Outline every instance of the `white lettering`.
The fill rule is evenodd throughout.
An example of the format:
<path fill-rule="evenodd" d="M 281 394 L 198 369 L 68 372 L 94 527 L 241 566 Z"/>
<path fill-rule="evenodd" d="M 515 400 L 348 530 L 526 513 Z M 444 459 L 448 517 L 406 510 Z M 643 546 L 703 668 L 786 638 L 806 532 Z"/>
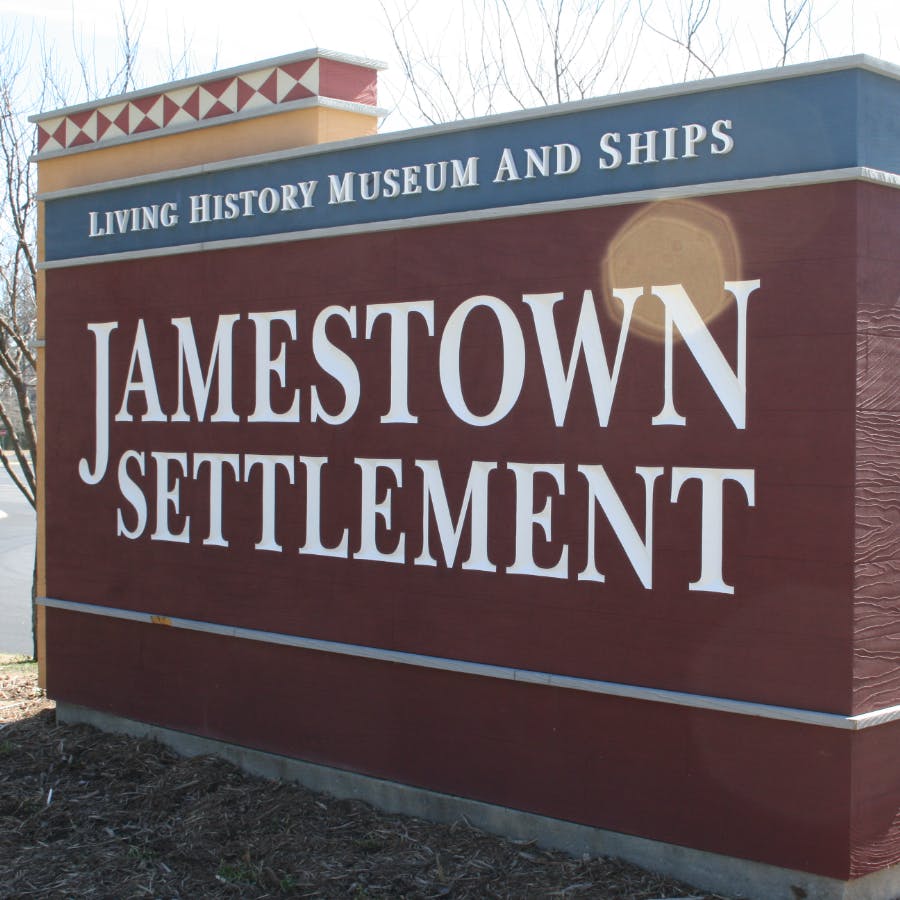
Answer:
<path fill-rule="evenodd" d="M 534 560 L 534 527 L 539 526 L 548 542 L 552 539 L 551 526 L 551 513 L 552 497 L 548 495 L 542 510 L 534 512 L 534 479 L 537 474 L 547 474 L 553 478 L 561 496 L 565 494 L 564 464 L 535 464 L 510 462 L 506 465 L 514 473 L 516 481 L 515 528 L 515 561 L 506 571 L 510 574 L 520 574 L 558 578 L 567 578 L 568 547 L 564 544 L 557 563 L 549 567 L 541 566 Z"/>
<path fill-rule="evenodd" d="M 283 549 L 276 539 L 276 486 L 277 470 L 279 466 L 287 471 L 290 484 L 294 484 L 295 471 L 293 457 L 286 455 L 246 454 L 244 458 L 244 483 L 249 482 L 250 474 L 253 468 L 258 465 L 262 472 L 261 497 L 261 529 L 260 540 L 254 545 L 255 549 L 279 552 Z"/>
<path fill-rule="evenodd" d="M 356 314 L 356 307 L 329 306 L 322 310 L 316 318 L 313 329 L 312 345 L 314 357 L 322 369 L 339 383 L 344 392 L 345 400 L 343 408 L 335 414 L 328 413 L 320 402 L 318 390 L 314 384 L 310 388 L 310 421 L 314 422 L 320 419 L 332 425 L 340 425 L 349 420 L 357 410 L 360 399 L 360 382 L 358 369 L 352 359 L 330 341 L 327 335 L 327 323 L 330 318 L 335 317 L 343 319 L 347 324 L 351 339 L 357 337 Z"/>
<path fill-rule="evenodd" d="M 735 297 L 737 308 L 737 371 L 732 370 L 699 313 L 682 285 L 653 286 L 650 291 L 665 304 L 664 406 L 652 420 L 653 425 L 686 425 L 686 419 L 675 409 L 673 385 L 674 328 L 676 324 L 685 342 L 737 429 L 744 429 L 746 422 L 746 371 L 747 315 L 749 295 L 761 286 L 759 280 L 724 283 L 724 288 Z"/>
<path fill-rule="evenodd" d="M 432 509 L 447 568 L 451 568 L 454 564 L 466 515 L 470 513 L 470 555 L 461 567 L 467 570 L 496 571 L 496 566 L 491 563 L 488 554 L 488 479 L 490 472 L 497 468 L 497 462 L 472 462 L 458 518 L 454 524 L 450 511 L 438 460 L 416 460 L 415 464 L 423 473 L 423 492 L 422 549 L 420 554 L 414 561 L 415 565 L 436 566 L 437 562 L 432 556 L 430 550 L 430 513 Z"/>
<path fill-rule="evenodd" d="M 711 133 L 713 138 L 722 143 L 720 144 L 714 144 L 710 146 L 711 153 L 717 155 L 730 153 L 734 147 L 734 140 L 728 132 L 732 129 L 732 121 L 728 119 L 722 119 L 715 121 L 711 129 Z"/>
<path fill-rule="evenodd" d="M 300 389 L 294 389 L 292 404 L 288 410 L 276 413 L 271 406 L 271 375 L 276 374 L 279 387 L 284 388 L 286 384 L 285 357 L 286 345 L 284 341 L 280 342 L 277 356 L 272 357 L 272 322 L 279 321 L 287 324 L 291 339 L 296 341 L 296 310 L 282 310 L 282 311 L 262 313 L 250 313 L 248 317 L 254 324 L 256 330 L 255 351 L 255 407 L 253 413 L 247 419 L 251 422 L 300 422 Z"/>
<path fill-rule="evenodd" d="M 212 546 L 228 547 L 229 543 L 222 535 L 222 499 L 223 469 L 226 464 L 230 467 L 236 480 L 240 479 L 240 457 L 236 454 L 206 453 L 195 453 L 193 457 L 193 477 L 196 479 L 203 464 L 208 464 L 210 476 L 209 489 L 209 534 L 203 541 L 203 545 Z"/>
<path fill-rule="evenodd" d="M 121 406 L 115 417 L 116 422 L 132 422 L 132 416 L 128 410 L 128 401 L 133 392 L 139 391 L 144 394 L 147 410 L 140 420 L 154 422 L 166 422 L 166 416 L 163 412 L 160 405 L 151 355 L 143 318 L 138 321 L 125 389 Z M 135 368 L 139 365 L 141 373 L 141 381 L 135 380 Z"/>
<path fill-rule="evenodd" d="M 707 135 L 707 131 L 705 127 L 700 124 L 693 123 L 684 125 L 683 129 L 685 141 L 685 151 L 682 158 L 696 158 L 697 154 L 695 148 L 697 144 L 705 139 Z"/>
<path fill-rule="evenodd" d="M 489 296 L 476 296 L 466 301 L 456 308 L 449 318 L 441 340 L 439 359 L 440 380 L 443 392 L 451 409 L 458 418 L 471 425 L 485 426 L 495 424 L 504 418 L 512 409 L 520 395 L 525 373 L 525 347 L 521 328 L 516 317 L 507 304 L 497 298 Z M 500 393 L 493 410 L 483 415 L 475 415 L 468 407 L 462 393 L 460 354 L 463 327 L 470 312 L 480 306 L 489 309 L 496 315 L 500 328 L 502 348 L 503 370 Z"/>
<path fill-rule="evenodd" d="M 510 148 L 505 148 L 502 152 L 496 176 L 493 180 L 496 183 L 501 183 L 505 181 L 516 181 L 520 180 L 513 153 Z"/>
<path fill-rule="evenodd" d="M 306 486 L 306 540 L 303 546 L 298 548 L 298 553 L 330 557 L 348 557 L 348 530 L 344 528 L 338 546 L 328 547 L 323 543 L 321 535 L 321 469 L 327 462 L 327 457 L 309 457 L 299 456 L 299 460 L 306 468 L 307 473 Z"/>
<path fill-rule="evenodd" d="M 170 484 L 170 466 L 174 463 L 180 468 L 182 476 L 188 474 L 187 453 L 151 452 L 156 468 L 156 529 L 150 536 L 151 540 L 188 543 L 190 539 L 190 516 L 185 515 L 183 528 L 178 532 L 172 532 L 170 526 L 169 509 L 170 505 L 175 515 L 179 515 L 180 503 L 180 477 L 176 473 L 174 484 Z"/>
<path fill-rule="evenodd" d="M 601 153 L 605 154 L 606 159 L 600 158 L 598 164 L 600 169 L 616 169 L 623 163 L 623 154 L 617 146 L 621 139 L 621 134 L 618 132 L 607 132 L 601 137 L 600 142 Z"/>
<path fill-rule="evenodd" d="M 145 475 L 145 453 L 134 450 L 128 450 L 121 456 L 118 467 L 118 479 L 120 490 L 123 496 L 131 505 L 135 511 L 136 519 L 134 528 L 130 529 L 126 526 L 121 508 L 117 508 L 117 535 L 133 540 L 141 536 L 146 526 L 147 520 L 147 507 L 146 500 L 140 488 L 128 474 L 127 467 L 130 460 L 137 461 L 141 476 Z"/>
<path fill-rule="evenodd" d="M 373 324 L 380 315 L 387 315 L 390 323 L 390 409 L 379 420 L 383 423 L 418 423 L 418 417 L 409 413 L 408 402 L 409 319 L 412 314 L 418 314 L 425 320 L 429 336 L 434 336 L 434 326 L 433 301 L 424 301 L 367 305 L 366 316 L 366 339 L 371 339 Z"/>
<path fill-rule="evenodd" d="M 749 469 L 692 468 L 674 467 L 672 471 L 671 503 L 677 502 L 681 487 L 688 481 L 695 479 L 701 482 L 702 497 L 701 506 L 701 571 L 697 581 L 688 584 L 691 591 L 703 591 L 733 595 L 734 587 L 725 582 L 723 576 L 723 532 L 724 482 L 735 481 L 743 488 L 750 507 L 755 506 L 755 472 Z"/>
<path fill-rule="evenodd" d="M 118 326 L 117 322 L 87 324 L 87 329 L 94 333 L 95 343 L 95 459 L 93 472 L 86 458 L 80 459 L 78 467 L 79 475 L 84 482 L 91 485 L 99 483 L 104 476 L 108 465 L 109 445 L 109 345 L 110 335 Z"/>
<path fill-rule="evenodd" d="M 635 471 L 643 479 L 645 487 L 645 519 L 644 538 L 642 539 L 602 465 L 579 465 L 578 470 L 588 482 L 588 528 L 587 543 L 588 555 L 585 567 L 578 575 L 579 580 L 605 582 L 605 576 L 598 571 L 595 560 L 596 544 L 596 514 L 594 501 L 598 502 L 640 581 L 645 589 L 652 590 L 653 494 L 655 480 L 664 472 L 662 467 L 636 467 Z"/>
<path fill-rule="evenodd" d="M 391 531 L 391 511 L 392 487 L 386 487 L 383 500 L 377 502 L 377 477 L 379 469 L 385 469 L 392 473 L 397 487 L 402 488 L 402 463 L 400 459 L 378 459 L 356 458 L 355 463 L 361 468 L 361 510 L 360 543 L 358 551 L 354 553 L 354 558 L 366 560 L 403 563 L 405 558 L 405 535 L 401 533 L 393 550 L 388 552 L 382 552 L 377 546 L 377 526 L 379 517 L 383 522 L 386 529 Z"/>
<path fill-rule="evenodd" d="M 554 316 L 554 305 L 565 298 L 563 293 L 524 295 L 522 300 L 531 308 L 556 427 L 562 427 L 565 420 L 579 356 L 583 352 L 591 384 L 599 424 L 605 428 L 608 424 L 613 400 L 619 376 L 626 341 L 635 304 L 642 292 L 641 287 L 615 291 L 612 295 L 622 303 L 623 313 L 615 359 L 611 372 L 607 362 L 593 295 L 589 289 L 584 292 L 579 318 L 569 363 L 564 372 L 558 333 Z"/>
<path fill-rule="evenodd" d="M 219 316 L 213 345 L 205 377 L 202 372 L 191 317 L 171 319 L 178 332 L 179 341 L 178 354 L 178 408 L 171 418 L 173 422 L 188 422 L 192 417 L 186 412 L 184 403 L 185 371 L 186 366 L 198 422 L 204 420 L 212 384 L 213 371 L 217 370 L 218 406 L 210 421 L 217 422 L 236 422 L 240 420 L 233 410 L 232 391 L 233 386 L 232 369 L 232 328 L 241 316 L 237 314 Z"/>
<path fill-rule="evenodd" d="M 329 205 L 354 202 L 353 191 L 353 177 L 355 173 L 351 172 L 347 172 L 340 176 L 333 174 L 329 175 Z"/>

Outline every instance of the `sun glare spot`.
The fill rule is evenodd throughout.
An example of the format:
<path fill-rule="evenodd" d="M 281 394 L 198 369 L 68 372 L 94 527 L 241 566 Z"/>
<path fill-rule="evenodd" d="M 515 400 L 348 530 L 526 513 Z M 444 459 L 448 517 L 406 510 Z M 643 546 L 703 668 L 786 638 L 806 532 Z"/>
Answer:
<path fill-rule="evenodd" d="M 739 245 L 728 217 L 701 202 L 693 200 L 669 200 L 658 202 L 642 208 L 623 225 L 610 243 L 608 251 L 601 265 L 602 294 L 614 320 L 621 321 L 622 305 L 612 299 L 612 290 L 641 286 L 645 293 L 635 308 L 631 331 L 647 339 L 663 340 L 665 326 L 665 307 L 652 298 L 652 286 L 657 285 L 682 284 L 707 325 L 728 307 L 729 298 L 723 288 L 725 281 L 740 280 L 742 264 Z"/>

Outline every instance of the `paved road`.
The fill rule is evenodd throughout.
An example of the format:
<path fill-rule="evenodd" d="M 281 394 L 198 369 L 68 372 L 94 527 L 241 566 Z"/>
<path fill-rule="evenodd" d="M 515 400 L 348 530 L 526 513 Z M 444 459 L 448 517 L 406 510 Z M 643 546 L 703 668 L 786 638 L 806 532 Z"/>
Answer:
<path fill-rule="evenodd" d="M 31 590 L 35 544 L 35 512 L 15 486 L 4 468 L 0 464 L 0 653 L 32 653 L 31 614 Z"/>

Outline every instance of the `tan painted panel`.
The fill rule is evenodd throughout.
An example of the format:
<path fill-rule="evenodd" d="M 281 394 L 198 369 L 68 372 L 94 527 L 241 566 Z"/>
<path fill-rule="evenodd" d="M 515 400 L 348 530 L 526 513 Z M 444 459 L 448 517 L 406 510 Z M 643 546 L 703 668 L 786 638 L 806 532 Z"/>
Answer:
<path fill-rule="evenodd" d="M 36 350 L 37 364 L 37 399 L 36 420 L 37 440 L 36 481 L 36 592 L 38 597 L 46 596 L 46 508 L 44 492 L 45 478 L 45 421 L 44 417 L 45 367 L 45 349 L 39 345 Z M 38 605 L 36 623 L 36 645 L 35 650 L 39 663 L 39 687 L 46 688 L 47 681 L 46 636 L 46 616 L 44 607 Z M 38 270 L 36 277 L 36 298 L 37 314 L 36 335 L 37 341 L 44 341 L 46 333 L 46 276 L 44 270 Z M 36 251 L 38 260 L 44 259 L 44 204 L 39 201 L 36 234 Z"/>
<path fill-rule="evenodd" d="M 322 143 L 343 140 L 376 134 L 378 120 L 374 117 L 346 110 L 319 108 L 319 114 L 320 118 L 318 143 Z"/>
<path fill-rule="evenodd" d="M 212 162 L 361 136 L 376 133 L 377 117 L 364 114 L 320 107 L 311 107 L 165 135 L 135 142 L 42 160 L 38 164 L 39 191 L 46 192 L 182 168 Z"/>

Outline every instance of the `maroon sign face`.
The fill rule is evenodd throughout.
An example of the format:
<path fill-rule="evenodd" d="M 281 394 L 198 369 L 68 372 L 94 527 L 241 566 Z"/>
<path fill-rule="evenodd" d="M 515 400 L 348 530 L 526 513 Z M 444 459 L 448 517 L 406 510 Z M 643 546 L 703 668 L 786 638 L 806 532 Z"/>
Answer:
<path fill-rule="evenodd" d="M 48 339 L 72 349 L 72 365 L 48 375 L 48 594 L 69 600 L 458 660 L 839 712 L 847 706 L 846 597 L 852 583 L 854 310 L 844 301 L 855 279 L 848 229 L 855 188 L 829 186 L 549 215 L 97 265 L 48 273 Z"/>
<path fill-rule="evenodd" d="M 62 700 L 236 743 L 579 822 L 843 878 L 872 871 L 897 858 L 897 783 L 883 762 L 896 752 L 897 723 L 855 733 L 850 717 L 899 702 L 891 571 L 897 544 L 888 510 L 896 472 L 892 325 L 898 280 L 890 189 L 848 182 L 205 252 L 47 271 L 47 340 L 67 353 L 49 358 L 46 385 L 47 602 L 48 614 L 49 687 Z M 121 620 L 138 611 L 176 629 Z M 769 704 L 741 716 L 733 700 Z M 110 616 L 82 615 L 90 603 Z"/>

